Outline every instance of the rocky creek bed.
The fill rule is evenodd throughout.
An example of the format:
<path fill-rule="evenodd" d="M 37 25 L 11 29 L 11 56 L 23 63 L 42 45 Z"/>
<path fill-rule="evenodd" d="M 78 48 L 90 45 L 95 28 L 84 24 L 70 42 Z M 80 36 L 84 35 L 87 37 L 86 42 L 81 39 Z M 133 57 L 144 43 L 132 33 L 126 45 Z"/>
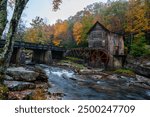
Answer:
<path fill-rule="evenodd" d="M 21 100 L 38 99 L 57 99 L 56 96 L 54 98 L 53 96 L 48 94 L 48 89 L 50 86 L 48 82 L 48 78 L 45 72 L 42 67 L 38 66 L 27 66 L 25 67 L 9 67 L 7 70 L 6 75 L 7 73 L 5 80 L 4 79 L 4 83 L 8 88 L 9 90 L 8 95 L 8 99 L 11 100 Z"/>
<path fill-rule="evenodd" d="M 15 67 L 11 67 L 7 69 L 7 75 L 5 80 L 4 83 L 8 88 L 9 90 L 8 95 L 8 99 L 14 99 L 18 100 L 29 99 L 65 99 L 76 99 L 74 100 L 83 99 L 89 99 L 87 100 L 94 99 L 124 99 L 122 100 L 129 99 L 150 99 L 150 80 L 149 78 L 138 75 L 134 77 L 129 77 L 122 75 L 112 73 L 108 73 L 104 72 L 100 69 L 83 69 L 79 71 L 75 71 L 69 67 L 59 66 L 58 66 L 57 66 L 35 65 L 37 66 Z"/>

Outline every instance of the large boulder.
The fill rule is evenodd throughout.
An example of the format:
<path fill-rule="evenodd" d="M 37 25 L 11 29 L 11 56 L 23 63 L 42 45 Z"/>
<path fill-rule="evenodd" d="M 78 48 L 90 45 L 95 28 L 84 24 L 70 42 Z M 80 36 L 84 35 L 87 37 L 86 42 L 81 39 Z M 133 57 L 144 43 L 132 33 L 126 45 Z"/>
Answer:
<path fill-rule="evenodd" d="M 8 68 L 6 74 L 14 79 L 14 80 L 23 81 L 29 82 L 36 81 L 36 80 L 39 75 L 39 73 L 32 70 L 27 69 L 23 67 L 10 67 L 12 68 Z"/>
<path fill-rule="evenodd" d="M 128 68 L 129 68 L 133 69 L 136 73 L 150 78 L 150 57 L 145 58 L 147 57 L 143 58 L 145 57 L 134 58 L 130 56 L 128 56 L 127 59 L 127 63 L 125 67 Z"/>
<path fill-rule="evenodd" d="M 20 91 L 28 89 L 33 89 L 37 86 L 33 83 L 28 82 L 16 81 L 6 81 L 5 79 L 4 83 L 8 88 L 10 91 Z"/>
<path fill-rule="evenodd" d="M 42 67 L 38 66 L 35 66 L 35 70 L 34 71 L 40 74 L 38 75 L 37 79 L 38 81 L 47 82 L 48 81 L 48 77 Z"/>

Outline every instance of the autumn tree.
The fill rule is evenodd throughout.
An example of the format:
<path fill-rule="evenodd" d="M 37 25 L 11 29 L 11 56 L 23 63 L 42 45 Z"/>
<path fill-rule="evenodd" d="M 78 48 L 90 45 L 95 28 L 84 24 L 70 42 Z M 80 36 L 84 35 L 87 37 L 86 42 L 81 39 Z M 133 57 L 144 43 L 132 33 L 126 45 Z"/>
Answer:
<path fill-rule="evenodd" d="M 49 38 L 48 36 L 47 38 L 47 31 L 46 33 L 47 30 L 46 29 L 47 27 L 45 23 L 43 18 L 37 17 L 35 19 L 34 18 L 30 24 L 32 27 L 27 29 L 27 31 L 25 33 L 24 40 L 28 42 L 37 43 L 42 43 L 40 44 L 46 43 Z"/>
<path fill-rule="evenodd" d="M 77 45 L 81 43 L 82 35 L 83 31 L 83 27 L 82 23 L 78 22 L 76 22 L 73 27 L 73 35 L 75 40 L 77 44 Z"/>
<path fill-rule="evenodd" d="M 150 28 L 150 24 L 149 26 L 150 19 L 148 18 L 147 11 L 148 10 L 147 7 L 148 4 L 147 3 L 145 0 L 129 0 L 129 4 L 128 9 L 126 13 L 126 18 L 127 22 L 126 27 L 126 31 L 132 34 L 132 38 L 134 33 L 134 40 L 132 40 L 131 50 L 130 54 L 131 54 L 136 57 L 137 56 L 141 56 L 149 53 L 149 51 L 147 51 L 145 40 L 145 37 L 143 31 L 149 30 Z"/>
<path fill-rule="evenodd" d="M 74 39 L 73 32 L 73 28 L 74 24 L 73 21 L 68 20 L 67 22 L 68 24 L 68 28 L 66 34 L 65 40 L 64 41 L 60 41 L 62 42 L 60 43 L 62 47 L 69 49 L 67 48 L 73 48 L 77 47 L 76 41 Z"/>
<path fill-rule="evenodd" d="M 58 45 L 56 46 L 60 45 L 61 41 L 62 41 L 66 40 L 64 39 L 68 37 L 66 37 L 67 33 L 68 25 L 67 21 L 65 21 L 57 20 L 57 22 L 54 26 L 54 36 L 52 42 L 55 44 L 53 45 Z"/>
<path fill-rule="evenodd" d="M 73 30 L 73 35 L 76 42 L 78 46 L 86 47 L 87 45 L 87 33 L 93 24 L 94 19 L 93 18 L 93 17 L 90 13 L 86 11 L 84 14 L 85 15 L 80 18 L 82 19 L 74 23 Z"/>
<path fill-rule="evenodd" d="M 138 32 L 139 34 L 142 30 L 146 30 L 150 29 L 150 28 L 149 24 L 150 20 L 147 16 L 146 18 L 147 8 L 147 4 L 145 4 L 144 0 L 129 0 L 129 5 L 128 9 L 126 13 L 126 18 L 127 22 L 126 27 L 126 31 L 132 33 Z"/>

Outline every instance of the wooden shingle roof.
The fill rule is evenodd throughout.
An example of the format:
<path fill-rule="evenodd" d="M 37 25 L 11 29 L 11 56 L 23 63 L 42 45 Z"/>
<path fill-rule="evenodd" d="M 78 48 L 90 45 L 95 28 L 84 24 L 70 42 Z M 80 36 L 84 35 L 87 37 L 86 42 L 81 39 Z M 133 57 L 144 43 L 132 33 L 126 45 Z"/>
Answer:
<path fill-rule="evenodd" d="M 88 34 L 97 26 L 95 25 L 100 25 L 104 30 L 110 33 L 113 33 L 119 35 L 123 35 L 123 34 L 118 32 L 117 34 L 117 32 L 113 32 L 109 30 L 103 25 L 98 21 L 90 28 L 90 30 L 86 33 Z"/>
<path fill-rule="evenodd" d="M 90 29 L 87 33 L 88 34 L 97 26 L 95 25 L 100 25 L 105 31 L 110 32 L 110 31 L 99 22 L 97 21 Z"/>

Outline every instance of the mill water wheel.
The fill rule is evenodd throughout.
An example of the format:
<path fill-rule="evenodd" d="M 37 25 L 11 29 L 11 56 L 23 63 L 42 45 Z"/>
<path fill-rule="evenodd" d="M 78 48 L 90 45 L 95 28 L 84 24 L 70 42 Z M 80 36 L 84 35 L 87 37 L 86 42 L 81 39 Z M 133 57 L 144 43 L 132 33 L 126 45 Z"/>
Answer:
<path fill-rule="evenodd" d="M 72 49 L 67 52 L 66 55 L 67 56 L 71 56 L 75 57 L 84 58 L 86 62 L 88 62 L 89 65 L 93 67 L 101 67 L 103 68 L 108 64 L 109 60 L 109 54 L 106 50 L 102 49 L 92 48 L 75 48 L 77 49 Z"/>
<path fill-rule="evenodd" d="M 94 67 L 102 67 L 102 68 L 106 66 L 104 65 L 107 65 L 109 60 L 109 56 L 108 53 L 102 50 L 91 50 L 89 57 L 89 64 Z"/>

